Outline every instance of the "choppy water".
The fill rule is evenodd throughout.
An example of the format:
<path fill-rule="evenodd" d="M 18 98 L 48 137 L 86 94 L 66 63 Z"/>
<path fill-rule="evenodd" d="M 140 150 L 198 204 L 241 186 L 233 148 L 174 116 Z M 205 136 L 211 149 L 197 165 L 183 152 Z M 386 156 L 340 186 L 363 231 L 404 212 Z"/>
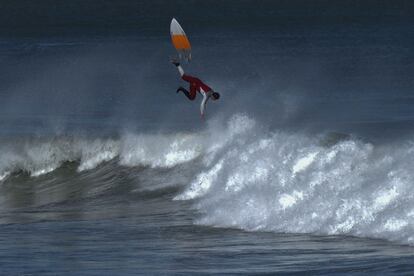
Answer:
<path fill-rule="evenodd" d="M 410 274 L 414 267 L 414 179 L 413 99 L 412 18 L 410 2 L 295 3 L 242 1 L 176 1 L 137 2 L 133 1 L 74 1 L 63 3 L 13 1 L 2 6 L 0 20 L 0 98 L 0 272 L 6 275 L 34 275 L 237 274 L 296 274 Z M 169 40 L 168 26 L 172 16 L 179 19 L 193 43 L 193 62 L 183 65 L 186 71 L 199 77 L 223 94 L 219 102 L 209 103 L 205 121 L 198 117 L 198 105 L 174 93 L 180 84 L 176 70 L 167 60 L 174 53 Z"/>

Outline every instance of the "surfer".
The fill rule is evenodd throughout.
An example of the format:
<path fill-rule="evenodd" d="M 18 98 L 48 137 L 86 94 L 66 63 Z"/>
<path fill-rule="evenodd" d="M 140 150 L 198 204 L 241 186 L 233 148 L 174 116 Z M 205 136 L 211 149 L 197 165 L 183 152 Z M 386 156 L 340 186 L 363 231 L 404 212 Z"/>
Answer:
<path fill-rule="evenodd" d="M 196 98 L 196 93 L 197 91 L 203 95 L 203 99 L 201 103 L 200 110 L 202 116 L 204 116 L 204 113 L 207 101 L 211 98 L 213 100 L 217 100 L 220 98 L 220 94 L 216 92 L 204 83 L 199 79 L 195 77 L 185 74 L 183 69 L 180 64 L 176 59 L 172 59 L 170 62 L 176 66 L 179 72 L 182 79 L 190 84 L 189 90 L 188 90 L 181 86 L 175 92 L 183 92 L 188 99 L 192 101 Z"/>

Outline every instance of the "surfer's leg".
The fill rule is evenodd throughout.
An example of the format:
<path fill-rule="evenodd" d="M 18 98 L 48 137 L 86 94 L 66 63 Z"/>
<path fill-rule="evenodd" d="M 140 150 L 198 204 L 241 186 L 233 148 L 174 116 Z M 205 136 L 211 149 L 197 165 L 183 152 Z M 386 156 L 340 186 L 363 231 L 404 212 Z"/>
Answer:
<path fill-rule="evenodd" d="M 183 80 L 189 83 L 191 84 L 189 85 L 194 85 L 198 83 L 199 79 L 196 78 L 192 76 L 185 74 L 183 74 L 182 77 Z"/>
<path fill-rule="evenodd" d="M 179 72 L 181 77 L 183 77 L 185 73 L 184 72 L 183 68 L 179 65 L 178 64 L 177 68 Z"/>
<path fill-rule="evenodd" d="M 196 91 L 197 93 L 196 88 L 196 86 L 194 85 L 190 85 L 190 91 L 189 95 L 190 95 L 189 99 L 192 100 L 194 100 L 196 97 Z"/>
<path fill-rule="evenodd" d="M 199 83 L 199 79 L 195 77 L 184 74 L 182 77 L 183 80 L 190 83 L 190 88 L 189 95 L 190 95 L 189 99 L 191 100 L 195 99 L 197 91 L 198 83 Z"/>
<path fill-rule="evenodd" d="M 195 88 L 194 91 L 191 91 L 194 89 L 190 89 L 190 91 L 189 91 L 182 87 L 179 87 L 176 92 L 180 92 L 180 91 L 184 93 L 189 100 L 194 100 L 196 95 Z"/>

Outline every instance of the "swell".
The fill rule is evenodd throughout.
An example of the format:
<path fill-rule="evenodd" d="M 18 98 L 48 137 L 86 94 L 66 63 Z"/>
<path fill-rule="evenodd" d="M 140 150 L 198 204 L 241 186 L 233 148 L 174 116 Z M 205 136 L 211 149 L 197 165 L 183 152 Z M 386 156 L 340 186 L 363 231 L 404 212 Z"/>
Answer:
<path fill-rule="evenodd" d="M 128 202 L 128 200 L 147 200 L 151 198 L 172 197 L 188 179 L 188 175 L 193 174 L 192 169 L 180 166 L 192 157 L 187 134 L 178 134 L 156 137 L 152 135 L 140 135 L 126 134 L 119 138 L 56 137 L 52 138 L 24 138 L 9 140 L 3 140 L 1 144 L 0 170 L 2 177 L 0 181 L 0 206 L 3 211 L 8 211 L 18 208 L 53 208 L 75 206 L 80 203 L 96 208 L 97 205 L 107 205 L 116 202 Z M 194 163 L 198 156 L 194 155 Z"/>

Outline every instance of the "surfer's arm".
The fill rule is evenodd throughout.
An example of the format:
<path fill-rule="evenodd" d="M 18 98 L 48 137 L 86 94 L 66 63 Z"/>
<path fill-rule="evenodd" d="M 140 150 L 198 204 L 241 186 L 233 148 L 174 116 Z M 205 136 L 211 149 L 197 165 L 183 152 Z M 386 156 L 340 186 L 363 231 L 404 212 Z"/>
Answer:
<path fill-rule="evenodd" d="M 200 106 L 200 110 L 201 116 L 204 116 L 205 112 L 206 104 L 209 98 L 206 93 L 202 91 L 201 94 L 203 95 L 203 99 Z"/>

